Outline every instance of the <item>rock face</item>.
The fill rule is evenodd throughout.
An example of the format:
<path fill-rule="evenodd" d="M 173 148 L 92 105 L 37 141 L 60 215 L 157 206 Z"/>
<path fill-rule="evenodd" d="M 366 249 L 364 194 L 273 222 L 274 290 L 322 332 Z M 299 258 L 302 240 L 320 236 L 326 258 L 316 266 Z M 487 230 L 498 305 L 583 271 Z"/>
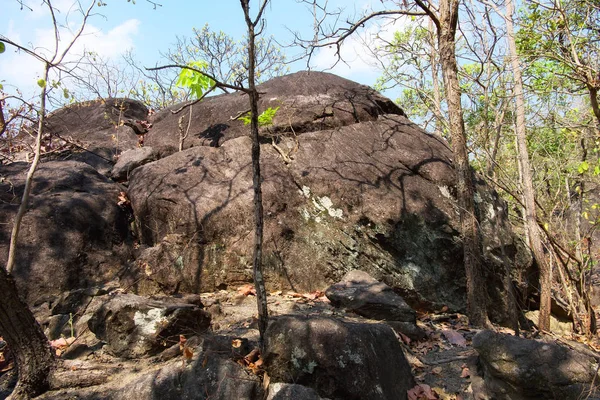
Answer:
<path fill-rule="evenodd" d="M 119 187 L 86 164 L 72 161 L 42 163 L 34 178 L 29 209 L 23 219 L 19 240 L 16 264 L 13 272 L 22 296 L 30 303 L 49 295 L 57 295 L 66 290 L 88 287 L 114 279 L 121 268 L 128 252 L 124 246 L 128 233 L 127 215 L 116 205 Z M 4 179 L 0 184 L 0 214 L 2 221 L 13 221 L 24 189 L 24 180 L 29 166 L 25 163 L 14 163 L 0 168 Z M 5 266 L 8 255 L 8 248 L 12 223 L 0 225 L 0 258 Z"/>
<path fill-rule="evenodd" d="M 178 303 L 166 298 L 162 300 L 153 300 L 131 294 L 117 294 L 101 306 L 88 322 L 89 329 L 100 339 L 106 342 L 111 353 L 121 358 L 133 358 L 154 355 L 179 341 L 179 335 L 197 334 L 205 331 L 210 324 L 210 316 L 199 307 L 195 305 Z"/>
<path fill-rule="evenodd" d="M 316 72 L 301 72 L 273 79 L 259 86 L 261 96 L 258 107 L 261 111 L 271 107 L 280 107 L 273 121 L 272 132 L 289 135 L 335 128 L 363 121 L 372 121 L 385 114 L 395 114 L 404 115 L 403 111 L 392 101 L 366 86 L 357 84 L 335 75 Z M 249 108 L 247 97 L 239 93 L 222 95 L 207 98 L 197 105 L 193 106 L 190 132 L 185 142 L 185 148 L 196 146 L 211 146 L 216 147 L 233 138 L 248 135 L 248 127 L 244 126 L 243 121 L 234 117 L 245 113 Z M 152 146 L 169 146 L 177 148 L 179 144 L 178 127 L 178 119 L 183 113 L 185 122 L 189 119 L 189 111 L 182 111 L 182 114 L 173 115 L 171 111 L 179 109 L 182 105 L 177 105 L 158 112 L 153 119 L 153 126 L 146 139 L 146 144 Z"/>
<path fill-rule="evenodd" d="M 598 379 L 598 361 L 577 351 L 571 350 L 553 343 L 546 343 L 488 331 L 482 331 L 473 338 L 473 345 L 479 354 L 479 358 L 485 384 L 485 389 L 490 397 L 496 399 L 526 400 L 541 399 L 579 399 L 583 393 L 588 393 L 591 384 Z"/>
<path fill-rule="evenodd" d="M 391 328 L 383 324 L 366 324 L 346 322 L 325 317 L 309 318 L 288 316 L 275 319 L 269 327 L 265 336 L 265 359 L 267 371 L 272 382 L 296 383 L 312 388 L 322 397 L 333 399 L 355 400 L 362 399 L 407 399 L 407 390 L 414 386 L 412 374 L 398 341 Z"/>
<path fill-rule="evenodd" d="M 262 163 L 265 216 L 265 266 L 270 287 L 321 290 L 340 279 L 350 270 L 361 269 L 393 288 L 413 307 L 440 308 L 446 305 L 452 310 L 464 311 L 465 281 L 454 187 L 455 178 L 451 152 L 444 139 L 427 133 L 411 123 L 393 103 L 361 85 L 324 73 L 296 73 L 261 85 L 261 108 L 280 107 L 274 119 L 274 126 L 263 132 Z M 192 126 L 195 132 L 187 144 L 197 146 L 135 169 L 131 177 L 129 192 L 142 244 L 153 247 L 170 234 L 182 234 L 195 249 L 196 264 L 186 264 L 181 271 L 181 291 L 211 290 L 251 281 L 253 226 L 250 140 L 241 122 L 228 119 L 246 108 L 246 98 L 236 93 L 213 98 L 194 106 Z M 511 262 L 525 264 L 529 261 L 510 231 L 503 201 L 484 182 L 478 182 L 477 197 L 490 292 L 494 305 L 490 310 L 494 320 L 502 320 L 506 315 L 501 277 L 505 272 L 501 246 Z M 147 136 L 147 143 L 174 146 L 178 141 L 177 118 L 169 112 L 156 114 L 153 128 Z M 150 265 L 154 270 L 174 267 Z"/>
<path fill-rule="evenodd" d="M 159 158 L 157 152 L 151 147 L 143 147 L 143 148 L 127 150 L 122 153 L 113 167 L 110 174 L 111 178 L 119 182 L 128 180 L 129 176 L 134 169 L 140 166 L 156 160 Z"/>
<path fill-rule="evenodd" d="M 56 111 L 48 116 L 46 120 L 46 130 L 52 136 L 66 139 L 79 145 L 81 151 L 69 153 L 69 159 L 86 162 L 104 174 L 108 172 L 119 154 L 123 151 L 135 148 L 138 144 L 138 138 L 131 128 L 123 126 L 123 122 L 133 120 L 146 120 L 148 116 L 148 109 L 139 101 L 123 98 L 90 101 L 74 104 Z"/>

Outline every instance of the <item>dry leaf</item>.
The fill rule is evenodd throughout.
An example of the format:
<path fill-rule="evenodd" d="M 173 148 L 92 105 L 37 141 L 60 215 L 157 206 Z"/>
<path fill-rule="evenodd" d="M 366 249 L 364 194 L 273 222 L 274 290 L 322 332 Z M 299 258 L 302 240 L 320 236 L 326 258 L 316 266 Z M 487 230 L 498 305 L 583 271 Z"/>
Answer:
<path fill-rule="evenodd" d="M 407 391 L 408 399 L 411 400 L 436 400 L 439 398 L 436 393 L 432 391 L 430 386 L 425 384 L 418 384 L 411 389 Z"/>
<path fill-rule="evenodd" d="M 466 378 L 470 377 L 470 371 L 468 367 L 465 367 L 462 369 L 461 378 Z"/>
<path fill-rule="evenodd" d="M 401 332 L 397 332 L 401 339 L 403 343 L 404 343 L 408 345 L 411 343 L 411 339 L 407 336 Z"/>
<path fill-rule="evenodd" d="M 269 375 L 265 372 L 263 376 L 263 389 L 266 391 L 268 388 L 270 384 L 270 379 Z"/>
<path fill-rule="evenodd" d="M 256 292 L 254 286 L 250 284 L 246 284 L 237 288 L 238 293 L 245 296 L 252 295 L 256 295 Z"/>
<path fill-rule="evenodd" d="M 260 352 L 258 348 L 256 348 L 254 349 L 244 357 L 244 359 L 248 364 L 256 362 L 256 360 L 258 360 L 260 356 Z"/>
<path fill-rule="evenodd" d="M 233 339 L 231 343 L 232 347 L 236 348 L 240 348 L 242 344 L 242 340 L 238 339 Z"/>
<path fill-rule="evenodd" d="M 205 368 L 208 362 L 208 357 L 204 357 L 202 364 L 202 367 Z"/>
<path fill-rule="evenodd" d="M 444 313 L 448 311 L 450 309 L 446 306 L 443 306 L 441 310 L 439 311 L 443 313 Z"/>
<path fill-rule="evenodd" d="M 432 373 L 433 373 L 437 375 L 441 374 L 442 370 L 443 370 L 442 367 L 437 366 L 439 367 L 435 367 L 432 369 Z"/>
<path fill-rule="evenodd" d="M 466 347 L 467 345 L 466 339 L 465 339 L 463 335 L 456 331 L 448 329 L 444 329 L 446 330 L 442 330 L 442 333 L 451 344 L 461 347 Z"/>
<path fill-rule="evenodd" d="M 186 345 L 187 340 L 184 335 L 180 335 L 179 338 L 179 345 L 180 351 L 183 351 Z"/>
<path fill-rule="evenodd" d="M 188 362 L 192 360 L 193 356 L 193 351 L 189 346 L 188 348 L 187 346 L 183 348 L 183 358 Z"/>

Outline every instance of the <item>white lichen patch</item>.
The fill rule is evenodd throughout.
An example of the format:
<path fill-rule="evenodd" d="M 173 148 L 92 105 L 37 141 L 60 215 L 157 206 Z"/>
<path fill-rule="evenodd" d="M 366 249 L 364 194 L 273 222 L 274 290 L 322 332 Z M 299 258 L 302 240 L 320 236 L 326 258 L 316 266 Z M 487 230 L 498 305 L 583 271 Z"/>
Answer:
<path fill-rule="evenodd" d="M 443 196 L 450 199 L 451 197 L 451 195 L 448 187 L 446 186 L 439 186 L 438 188 L 440 192 L 442 195 Z"/>
<path fill-rule="evenodd" d="M 341 219 L 343 218 L 343 213 L 342 209 L 335 208 L 332 201 L 328 196 L 318 197 L 313 197 L 311 193 L 311 189 L 306 186 L 302 186 L 302 189 L 299 190 L 300 194 L 311 201 L 312 205 L 316 211 L 315 215 L 312 215 L 311 212 L 304 208 L 300 210 L 300 212 L 304 220 L 307 221 L 312 218 L 318 223 L 322 222 L 323 219 L 318 215 L 326 212 L 330 217 Z"/>
<path fill-rule="evenodd" d="M 296 347 L 294 347 L 292 351 L 291 357 L 291 361 L 295 368 L 300 369 L 302 369 L 302 365 L 300 361 L 302 358 L 306 357 L 306 353 L 303 349 Z"/>
<path fill-rule="evenodd" d="M 483 201 L 480 195 L 478 194 L 480 193 L 475 192 L 474 195 L 474 199 L 475 203 L 479 204 L 480 203 Z"/>
<path fill-rule="evenodd" d="M 300 212 L 304 220 L 306 221 L 310 220 L 311 216 L 309 212 L 304 207 Z"/>
<path fill-rule="evenodd" d="M 311 192 L 310 188 L 307 186 L 302 186 L 301 192 L 306 198 L 310 198 Z"/>
<path fill-rule="evenodd" d="M 337 209 L 333 207 L 333 203 L 329 197 L 325 196 L 313 200 L 313 204 L 314 202 L 316 208 L 326 212 L 332 217 L 341 219 L 343 216 L 343 212 L 341 209 Z"/>
<path fill-rule="evenodd" d="M 362 359 L 360 355 L 349 350 L 344 350 L 344 352 L 349 360 L 353 362 L 355 364 L 362 364 Z"/>
<path fill-rule="evenodd" d="M 304 371 L 310 374 L 312 374 L 313 373 L 316 366 L 318 365 L 316 361 L 312 360 L 310 361 L 309 361 Z"/>
<path fill-rule="evenodd" d="M 303 349 L 296 347 L 294 347 L 292 351 L 291 357 L 291 361 L 295 368 L 311 374 L 313 373 L 316 366 L 318 365 L 316 361 L 312 360 L 308 361 L 304 367 L 304 359 L 307 355 Z"/>
<path fill-rule="evenodd" d="M 487 218 L 490 220 L 495 220 L 496 216 L 495 207 L 492 205 L 494 204 L 488 204 L 487 211 Z"/>
<path fill-rule="evenodd" d="M 142 333 L 146 335 L 151 335 L 156 334 L 158 327 L 168 322 L 167 318 L 164 315 L 164 309 L 158 308 L 153 308 L 145 312 L 140 311 L 136 311 L 133 318 L 135 324 Z"/>

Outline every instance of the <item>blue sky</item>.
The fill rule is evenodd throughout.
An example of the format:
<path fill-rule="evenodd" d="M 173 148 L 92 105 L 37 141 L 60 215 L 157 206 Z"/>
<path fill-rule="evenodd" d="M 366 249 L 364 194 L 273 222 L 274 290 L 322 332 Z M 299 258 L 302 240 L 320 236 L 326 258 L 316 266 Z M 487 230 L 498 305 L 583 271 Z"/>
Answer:
<path fill-rule="evenodd" d="M 200 28 L 208 23 L 213 30 L 222 30 L 238 40 L 245 34 L 245 26 L 239 0 L 216 1 L 196 0 L 157 0 L 163 6 L 156 9 L 144 0 L 136 0 L 136 4 L 122 0 L 103 0 L 108 5 L 95 8 L 96 15 L 89 20 L 84 36 L 79 41 L 71 53 L 82 53 L 84 49 L 93 50 L 103 56 L 117 59 L 130 48 L 145 65 L 152 66 L 160 59 L 160 51 L 165 52 L 176 40 L 176 36 L 191 36 L 193 27 Z M 0 34 L 28 47 L 44 48 L 51 47 L 52 37 L 50 14 L 40 0 L 23 0 L 33 11 L 25 7 L 21 8 L 17 0 L 2 0 L 4 4 L 0 21 Z M 299 3 L 295 0 L 273 0 L 266 12 L 267 27 L 266 34 L 275 36 L 280 43 L 287 44 L 293 39 L 290 30 L 299 32 L 306 37 L 312 37 L 312 17 L 307 5 Z M 10 47 L 0 57 L 0 81 L 7 87 L 19 87 L 27 93 L 35 90 L 35 83 L 41 72 L 41 65 L 26 55 L 17 53 Z M 379 73 L 364 56 L 366 51 L 358 39 L 350 42 L 344 49 L 344 54 L 351 66 L 340 64 L 330 71 L 361 83 L 373 85 Z M 60 23 L 73 29 L 78 23 L 77 13 L 73 12 L 74 0 L 53 0 L 52 4 L 58 10 L 57 17 Z M 373 0 L 346 1 L 342 0 L 329 0 L 329 7 L 345 7 L 350 14 L 361 11 L 372 4 L 376 7 L 379 1 Z M 324 49 L 313 59 L 313 69 L 321 70 L 329 68 L 334 60 L 332 49 Z M 62 30 L 61 39 L 65 43 L 70 35 L 67 28 Z M 298 63 L 291 66 L 292 71 L 304 68 L 305 64 Z M 291 57 L 297 52 L 289 48 L 286 52 Z M 80 0 L 84 7 L 90 4 L 90 0 Z M 257 1 L 253 0 L 250 5 L 256 7 Z"/>

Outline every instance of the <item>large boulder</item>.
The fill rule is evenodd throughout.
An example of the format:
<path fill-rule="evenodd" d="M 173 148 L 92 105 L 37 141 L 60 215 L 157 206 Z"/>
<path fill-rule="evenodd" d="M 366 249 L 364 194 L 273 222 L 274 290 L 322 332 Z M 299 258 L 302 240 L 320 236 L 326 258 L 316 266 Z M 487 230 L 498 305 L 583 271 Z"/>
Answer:
<path fill-rule="evenodd" d="M 322 397 L 348 400 L 357 399 L 394 399 L 401 400 L 407 398 L 407 391 L 415 385 L 410 366 L 405 357 L 399 342 L 391 328 L 383 324 L 347 322 L 327 317 L 308 318 L 295 316 L 285 316 L 276 319 L 271 323 L 265 335 L 265 363 L 271 382 L 295 383 L 312 388 Z"/>
<path fill-rule="evenodd" d="M 307 290 L 324 289 L 354 269 L 360 269 L 388 285 L 414 307 L 436 309 L 448 306 L 451 310 L 465 311 L 465 278 L 451 150 L 443 138 L 427 133 L 408 120 L 392 102 L 355 83 L 329 74 L 299 73 L 273 80 L 259 87 L 263 100 L 262 107 L 279 105 L 274 127 L 264 132 L 261 153 L 263 202 L 265 211 L 265 267 L 269 284 L 273 287 Z M 194 106 L 194 112 L 210 118 L 192 129 L 206 129 L 205 124 L 227 125 L 226 133 L 212 143 L 220 147 L 197 146 L 137 168 L 130 177 L 129 193 L 142 243 L 151 247 L 161 243 L 168 234 L 182 234 L 196 251 L 197 263 L 185 264 L 180 272 L 173 269 L 172 277 L 181 274 L 181 291 L 211 290 L 252 281 L 253 215 L 250 140 L 247 129 L 229 120 L 229 110 L 244 110 L 247 99 L 235 92 Z M 504 202 L 483 182 L 478 180 L 476 197 L 482 231 L 486 276 L 494 305 L 490 310 L 495 321 L 506 317 L 505 293 L 502 289 L 506 263 L 525 264 L 529 261 L 511 232 Z M 179 136 L 174 126 L 178 117 L 165 112 L 148 135 L 148 140 L 165 126 L 159 135 L 163 145 L 176 143 Z M 199 136 L 189 144 L 211 144 Z M 150 265 L 151 271 L 175 267 Z M 315 120 L 316 108 L 328 111 Z M 297 117 L 299 122 L 289 124 L 286 120 Z M 348 108 L 357 107 L 351 119 Z"/>
<path fill-rule="evenodd" d="M 486 330 L 478 333 L 473 339 L 473 346 L 479 354 L 479 363 L 481 367 L 484 381 L 483 391 L 487 392 L 488 398 L 519 400 L 548 399 L 559 399 L 563 400 L 586 398 L 595 398 L 593 385 L 600 377 L 598 373 L 598 360 L 592 357 L 556 344 L 521 338 Z"/>
<path fill-rule="evenodd" d="M 117 204 L 120 189 L 118 185 L 104 177 L 87 164 L 71 161 L 41 163 L 35 175 L 28 209 L 23 218 L 18 242 L 16 263 L 13 273 L 22 296 L 30 303 L 58 295 L 67 290 L 84 288 L 112 280 L 116 277 L 128 254 L 126 243 L 128 232 L 127 215 Z M 24 188 L 25 178 L 29 165 L 25 163 L 13 163 L 0 168 L 3 178 L 0 184 L 0 219 L 6 222 L 0 226 L 0 259 L 5 266 L 8 255 L 8 248 L 12 225 Z"/>

